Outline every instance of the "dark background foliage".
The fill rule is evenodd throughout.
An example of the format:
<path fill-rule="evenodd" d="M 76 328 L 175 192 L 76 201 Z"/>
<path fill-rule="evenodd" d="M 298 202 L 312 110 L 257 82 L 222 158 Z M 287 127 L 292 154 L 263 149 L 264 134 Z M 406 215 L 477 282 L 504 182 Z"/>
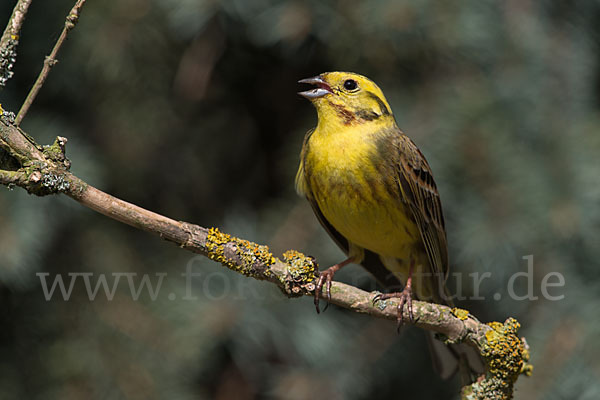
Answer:
<path fill-rule="evenodd" d="M 453 275 L 465 294 L 473 293 L 472 273 L 490 273 L 478 289 L 483 300 L 461 303 L 484 321 L 517 317 L 532 348 L 533 377 L 518 380 L 516 399 L 595 399 L 600 397 L 600 357 L 598 308 L 600 304 L 600 229 L 599 3 L 591 1 L 346 1 L 138 0 L 88 1 L 80 22 L 61 51 L 60 60 L 22 126 L 40 142 L 49 144 L 56 135 L 67 136 L 72 171 L 95 186 L 128 201 L 179 220 L 220 227 L 225 231 L 270 246 L 277 255 L 290 247 L 316 256 L 323 267 L 341 260 L 342 254 L 319 226 L 306 202 L 295 195 L 293 185 L 303 134 L 317 122 L 313 108 L 297 95 L 297 80 L 330 70 L 352 70 L 372 77 L 385 91 L 401 128 L 416 141 L 429 160 L 440 189 L 446 215 Z M 19 189 L 0 190 L 0 399 L 241 399 L 274 398 L 291 399 L 454 398 L 460 383 L 442 381 L 432 372 L 423 333 L 409 327 L 398 337 L 393 324 L 334 308 L 317 316 L 310 299 L 288 300 L 269 284 L 247 279 L 154 237 L 96 214 L 61 196 L 36 198 Z M 33 2 L 22 33 L 15 76 L 0 94 L 3 109 L 17 111 L 59 33 L 72 1 Z M 167 274 L 155 300 L 145 290 L 135 301 L 124 278 L 111 301 L 101 293 L 91 302 L 80 279 L 67 302 L 57 293 L 46 302 L 38 274 L 68 278 L 71 272 L 105 274 L 111 283 L 114 273 L 137 273 L 136 286 L 146 273 L 155 286 L 158 273 Z M 526 255 L 534 255 L 532 282 L 537 301 L 511 299 L 508 290 L 511 275 L 527 270 Z M 352 266 L 338 274 L 337 278 L 372 290 L 374 281 L 360 267 Z M 564 275 L 565 287 L 548 289 L 551 295 L 565 295 L 561 301 L 545 300 L 540 286 L 550 271 Z M 0 21 L 7 21 L 15 1 L 0 3 Z M 188 283 L 181 275 L 189 265 L 199 275 Z M 524 278 L 518 278 L 515 291 L 522 296 L 528 288 Z"/>

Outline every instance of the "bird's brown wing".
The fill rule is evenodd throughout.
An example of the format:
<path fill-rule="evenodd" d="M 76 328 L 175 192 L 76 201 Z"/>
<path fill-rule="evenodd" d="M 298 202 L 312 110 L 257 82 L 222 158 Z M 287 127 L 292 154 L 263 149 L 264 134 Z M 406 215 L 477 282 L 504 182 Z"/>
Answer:
<path fill-rule="evenodd" d="M 435 283 L 435 293 L 443 294 L 448 271 L 448 262 L 447 241 L 440 197 L 432 175 L 431 169 L 422 153 L 413 142 L 398 129 L 398 134 L 392 135 L 391 139 L 397 160 L 397 176 L 402 194 L 402 200 L 408 207 L 417 225 L 429 260 Z"/>

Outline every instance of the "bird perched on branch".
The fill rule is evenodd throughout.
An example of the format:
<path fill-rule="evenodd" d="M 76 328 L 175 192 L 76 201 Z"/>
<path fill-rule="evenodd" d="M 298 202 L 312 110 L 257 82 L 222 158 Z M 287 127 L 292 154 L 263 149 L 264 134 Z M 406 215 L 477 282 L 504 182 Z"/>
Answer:
<path fill-rule="evenodd" d="M 296 190 L 308 199 L 319 221 L 331 237 L 347 255 L 346 259 L 320 273 L 315 292 L 315 304 L 319 312 L 318 301 L 324 285 L 326 298 L 330 299 L 331 282 L 335 272 L 350 263 L 361 264 L 392 292 L 378 295 L 373 301 L 395 298 L 399 298 L 398 325 L 402 325 L 404 306 L 412 320 L 412 298 L 441 304 L 452 305 L 445 284 L 448 273 L 448 256 L 446 235 L 440 197 L 429 165 L 420 150 L 398 127 L 390 107 L 380 88 L 366 77 L 350 72 L 330 72 L 298 82 L 315 85 L 314 89 L 298 93 L 313 102 L 318 114 L 318 126 L 305 136 L 296 181 Z M 456 368 L 456 362 L 449 361 L 448 352 L 460 357 L 462 351 L 446 347 L 441 343 L 430 340 L 434 354 L 434 365 L 443 377 L 451 375 Z"/>

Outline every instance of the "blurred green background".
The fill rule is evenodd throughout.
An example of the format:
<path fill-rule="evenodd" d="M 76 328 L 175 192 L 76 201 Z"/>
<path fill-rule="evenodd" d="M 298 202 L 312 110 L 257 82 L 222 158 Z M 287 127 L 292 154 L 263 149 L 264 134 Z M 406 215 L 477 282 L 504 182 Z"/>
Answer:
<path fill-rule="evenodd" d="M 60 53 L 59 61 L 21 127 L 42 143 L 51 143 L 56 135 L 66 136 L 73 172 L 95 186 L 118 197 L 173 218 L 213 227 L 269 246 L 277 254 L 293 248 L 315 256 L 323 267 L 342 260 L 342 254 L 319 226 L 307 203 L 294 193 L 293 182 L 304 133 L 317 122 L 312 105 L 295 94 L 301 87 L 295 81 L 329 70 L 350 70 L 369 76 L 385 91 L 400 127 L 419 145 L 431 164 L 441 193 L 447 222 L 452 269 L 465 294 L 473 290 L 471 273 L 491 273 L 478 288 L 484 300 L 461 303 L 484 321 L 517 317 L 532 349 L 533 376 L 517 381 L 516 399 L 600 399 L 600 120 L 598 112 L 600 97 L 600 3 L 595 1 L 432 1 L 139 0 L 87 1 L 80 21 Z M 0 399 L 373 399 L 456 399 L 459 381 L 441 381 L 432 371 L 423 332 L 407 327 L 399 337 L 392 322 L 365 317 L 334 307 L 317 316 L 310 298 L 288 300 L 272 285 L 247 279 L 148 234 L 103 217 L 62 196 L 39 198 L 0 186 Z M 14 77 L 0 94 L 3 109 L 17 111 L 55 41 L 74 1 L 33 2 L 22 32 Z M 104 274 L 112 284 L 113 273 L 137 273 L 136 286 L 145 273 L 156 286 L 158 274 L 167 274 L 155 299 L 145 290 L 135 301 L 124 277 L 111 301 L 102 292 L 91 302 L 80 279 L 67 302 L 58 292 L 46 302 L 38 274 L 49 273 L 48 280 L 76 272 Z M 535 256 L 532 282 L 537 301 L 511 299 L 507 289 L 512 274 L 526 270 L 528 254 Z M 372 290 L 375 283 L 359 266 L 350 266 L 335 278 Z M 539 285 L 550 271 L 564 275 L 565 286 L 549 288 L 550 295 L 565 297 L 557 302 L 544 299 Z M 15 1 L 0 2 L 0 21 L 7 21 Z M 527 281 L 518 278 L 515 292 L 527 293 Z M 189 265 L 198 276 L 188 281 L 181 275 Z"/>

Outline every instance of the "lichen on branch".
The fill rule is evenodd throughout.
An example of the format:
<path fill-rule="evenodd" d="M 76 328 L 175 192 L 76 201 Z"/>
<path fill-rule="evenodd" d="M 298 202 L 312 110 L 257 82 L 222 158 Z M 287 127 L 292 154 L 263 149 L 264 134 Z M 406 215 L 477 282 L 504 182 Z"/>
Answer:
<path fill-rule="evenodd" d="M 1 37 L 0 38 L 0 88 L 5 86 L 8 81 L 14 74 L 13 68 L 17 57 L 17 47 L 19 42 L 20 32 L 22 26 L 30 4 L 32 0 L 19 0 L 15 6 L 13 12 Z"/>
<path fill-rule="evenodd" d="M 58 137 L 51 146 L 40 146 L 28 135 L 5 119 L 0 118 L 0 148 L 16 161 L 18 167 L 9 170 L 0 164 L 0 183 L 9 186 L 18 186 L 36 195 L 65 194 L 81 204 L 113 219 L 155 234 L 189 251 L 202 254 L 236 272 L 255 279 L 264 280 L 274 283 L 289 297 L 314 296 L 315 279 L 318 275 L 318 264 L 314 258 L 293 250 L 285 252 L 281 260 L 275 257 L 266 245 L 261 245 L 223 233 L 218 228 L 206 228 L 186 222 L 170 219 L 114 197 L 89 185 L 69 172 L 70 163 L 65 155 L 66 138 Z M 462 399 L 508 399 L 512 397 L 515 382 L 521 374 L 530 375 L 533 367 L 529 363 L 529 349 L 524 339 L 516 336 L 520 325 L 515 319 L 509 318 L 504 323 L 494 322 L 486 324 L 480 322 L 466 310 L 414 300 L 412 310 L 414 317 L 412 324 L 417 327 L 435 332 L 448 343 L 466 343 L 477 349 L 486 362 L 486 373 L 475 382 L 462 388 Z M 331 289 L 331 303 L 350 310 L 396 321 L 398 304 L 394 298 L 373 303 L 376 293 L 371 293 L 340 282 L 333 282 Z M 405 307 L 404 321 L 411 321 Z"/>

